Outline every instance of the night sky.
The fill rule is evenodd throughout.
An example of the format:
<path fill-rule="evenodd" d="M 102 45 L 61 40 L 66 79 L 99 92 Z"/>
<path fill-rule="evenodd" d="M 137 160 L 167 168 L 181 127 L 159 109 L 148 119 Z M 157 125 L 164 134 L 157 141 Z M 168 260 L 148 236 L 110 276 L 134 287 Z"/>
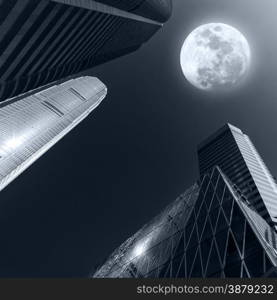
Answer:
<path fill-rule="evenodd" d="M 0 195 L 0 276 L 9 277 L 86 277 L 95 266 L 102 263 L 109 254 L 194 182 L 198 177 L 196 149 L 198 143 L 226 122 L 236 125 L 249 135 L 273 174 L 277 176 L 277 144 L 275 140 L 277 133 L 277 42 L 276 37 L 277 19 L 275 15 L 277 4 L 275 0 L 173 0 L 174 10 L 170 21 L 146 44 L 136 52 L 93 69 L 86 73 L 100 78 L 108 87 L 108 96 L 90 116 L 13 182 Z M 253 61 L 251 73 L 246 81 L 236 90 L 221 95 L 211 94 L 195 89 L 184 79 L 179 62 L 180 49 L 186 37 L 195 27 L 208 22 L 222 22 L 234 26 L 245 35 L 251 46 Z"/>

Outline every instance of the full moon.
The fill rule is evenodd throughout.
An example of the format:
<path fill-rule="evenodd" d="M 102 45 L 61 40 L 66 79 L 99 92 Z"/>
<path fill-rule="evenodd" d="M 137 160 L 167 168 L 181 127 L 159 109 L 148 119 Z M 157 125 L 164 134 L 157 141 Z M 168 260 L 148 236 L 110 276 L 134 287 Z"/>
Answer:
<path fill-rule="evenodd" d="M 245 76 L 247 74 L 250 67 L 251 57 L 251 52 L 247 39 L 236 29 L 228 25 L 220 23 L 210 23 L 196 28 L 186 39 L 182 48 L 180 57 L 182 70 L 187 80 L 194 86 L 203 90 L 222 90 L 236 86 Z"/>

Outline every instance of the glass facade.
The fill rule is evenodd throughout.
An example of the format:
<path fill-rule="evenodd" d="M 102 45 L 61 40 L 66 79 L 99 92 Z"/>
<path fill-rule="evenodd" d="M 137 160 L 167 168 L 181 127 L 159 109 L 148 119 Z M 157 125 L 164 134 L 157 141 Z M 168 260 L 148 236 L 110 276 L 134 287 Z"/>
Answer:
<path fill-rule="evenodd" d="M 6 186 L 57 142 L 92 112 L 101 102 L 105 98 L 107 91 L 106 87 L 101 81 L 96 78 L 87 76 L 74 79 L 65 82 L 48 88 L 43 88 L 36 92 L 23 95 L 19 97 L 6 100 L 0 104 L 0 191 Z"/>
<path fill-rule="evenodd" d="M 169 18 L 172 10 L 171 0 L 48 0 L 2 0 L 0 4 L 1 16 L 0 25 L 1 29 L 0 44 L 0 101 L 13 97 L 36 88 L 78 73 L 110 60 L 135 51 L 146 42 L 161 28 L 163 23 Z"/>
<path fill-rule="evenodd" d="M 211 171 L 203 175 L 201 182 L 196 184 L 189 189 L 156 218 L 118 248 L 109 258 L 106 263 L 91 276 L 98 278 L 123 278 L 134 277 L 153 278 L 230 277 L 277 277 L 277 248 L 276 241 L 277 235 L 270 225 L 260 216 L 237 188 L 232 184 L 218 167 L 214 167 Z"/>
<path fill-rule="evenodd" d="M 245 196 L 255 209 L 270 225 L 277 225 L 277 185 L 271 174 L 248 136 L 239 129 L 229 124 L 227 124 L 199 145 L 198 152 L 200 175 L 210 171 L 215 165 L 219 166 L 224 173 L 238 188 Z"/>

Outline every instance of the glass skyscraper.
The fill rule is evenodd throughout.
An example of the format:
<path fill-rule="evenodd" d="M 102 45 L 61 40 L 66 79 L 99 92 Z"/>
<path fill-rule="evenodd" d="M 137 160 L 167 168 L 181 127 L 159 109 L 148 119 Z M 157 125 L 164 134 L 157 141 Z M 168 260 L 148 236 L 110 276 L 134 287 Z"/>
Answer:
<path fill-rule="evenodd" d="M 275 181 L 255 147 L 248 136 L 239 129 L 229 124 L 222 128 L 198 146 L 199 167 L 201 176 L 207 172 L 216 165 L 222 170 L 231 181 L 242 193 L 256 210 L 270 225 L 277 225 L 277 186 Z"/>
<path fill-rule="evenodd" d="M 105 97 L 107 93 L 107 88 L 101 81 L 96 78 L 87 76 L 74 79 L 46 88 L 42 88 L 37 91 L 6 100 L 0 104 L 0 191 L 5 187 L 49 149 L 91 113 L 101 102 Z"/>
<path fill-rule="evenodd" d="M 92 276 L 98 278 L 121 278 L 136 277 L 151 278 L 230 277 L 248 278 L 253 277 L 277 277 L 277 235 L 271 220 L 265 217 L 257 207 L 252 194 L 248 189 L 242 190 L 244 181 L 248 183 L 250 174 L 252 181 L 249 185 L 258 191 L 263 187 L 260 181 L 258 187 L 252 183 L 261 177 L 266 183 L 270 184 L 274 182 L 271 176 L 254 147 L 249 138 L 234 126 L 228 124 L 200 144 L 198 149 L 200 169 L 200 179 L 190 188 L 160 214 L 112 253 L 104 265 L 99 268 Z M 263 193 L 258 200 L 263 201 Z M 271 200 L 275 199 L 271 193 Z M 266 199 L 263 204 L 266 208 Z"/>
<path fill-rule="evenodd" d="M 0 101 L 15 96 L 33 89 L 67 77 L 136 50 L 154 35 L 170 17 L 172 6 L 171 0 L 67 0 L 1 0 L 0 5 L 1 14 L 0 23 Z"/>

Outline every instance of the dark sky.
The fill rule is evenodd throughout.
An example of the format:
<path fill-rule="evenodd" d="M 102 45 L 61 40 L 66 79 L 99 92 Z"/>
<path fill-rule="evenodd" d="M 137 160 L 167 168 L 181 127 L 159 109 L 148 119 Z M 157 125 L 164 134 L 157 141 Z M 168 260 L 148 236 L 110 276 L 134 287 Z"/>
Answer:
<path fill-rule="evenodd" d="M 230 122 L 245 131 L 251 138 L 272 172 L 277 176 L 277 144 L 275 140 L 277 133 L 277 79 L 276 0 L 173 0 L 174 10 L 171 20 L 145 45 L 137 52 L 93 69 L 88 74 L 99 77 L 108 87 L 109 94 L 99 107 L 84 121 L 1 193 L 0 208 L 0 276 L 55 277 L 83 277 L 127 238 L 134 233 L 194 182 L 198 175 L 196 151 L 197 144 L 204 138 L 226 122 Z M 251 74 L 246 82 L 238 89 L 227 94 L 211 95 L 197 90 L 187 83 L 181 72 L 179 61 L 180 50 L 185 37 L 196 27 L 207 22 L 224 22 L 241 30 L 249 41 L 252 50 L 253 62 Z"/>

